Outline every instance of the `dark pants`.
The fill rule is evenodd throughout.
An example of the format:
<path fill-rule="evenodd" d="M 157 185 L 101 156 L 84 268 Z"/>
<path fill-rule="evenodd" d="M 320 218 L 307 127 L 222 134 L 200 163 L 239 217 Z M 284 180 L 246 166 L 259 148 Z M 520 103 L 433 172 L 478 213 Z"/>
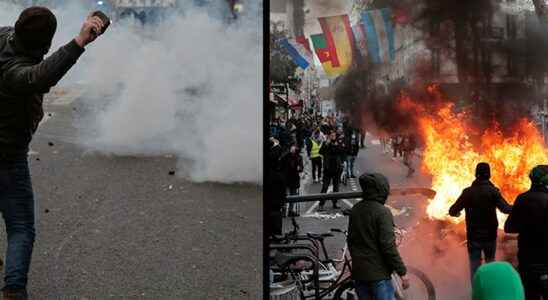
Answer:
<path fill-rule="evenodd" d="M 7 235 L 7 246 L 5 272 L 5 287 L 11 289 L 25 289 L 27 284 L 27 276 L 30 266 L 34 240 L 35 240 L 35 230 L 34 199 L 27 157 L 25 156 L 20 158 L 8 161 L 4 160 L 0 160 L 0 211 L 4 219 Z"/>
<path fill-rule="evenodd" d="M 353 177 L 354 175 L 354 164 L 356 157 L 357 156 L 350 155 L 348 156 L 347 157 L 347 163 L 346 168 L 347 176 L 349 177 Z"/>
<path fill-rule="evenodd" d="M 316 157 L 311 159 L 312 165 L 312 170 L 313 180 L 319 179 L 321 177 L 322 171 L 322 158 L 320 157 Z"/>
<path fill-rule="evenodd" d="M 355 289 L 358 295 L 358 300 L 391 300 L 395 299 L 395 291 L 393 286 L 391 280 L 383 280 L 379 281 L 369 282 L 359 281 L 354 281 L 355 285 Z"/>
<path fill-rule="evenodd" d="M 469 258 L 470 268 L 470 274 L 473 283 L 473 278 L 476 271 L 482 264 L 482 254 L 483 252 L 485 263 L 489 262 L 494 261 L 496 249 L 496 240 L 486 241 L 478 241 L 469 239 L 467 245 Z"/>
<path fill-rule="evenodd" d="M 540 300 L 542 295 L 544 300 L 548 299 L 548 271 L 544 272 L 540 272 L 537 270 L 533 270 L 530 268 L 520 266 L 519 271 L 520 275 L 524 288 L 526 300 Z"/>
<path fill-rule="evenodd" d="M 338 192 L 339 190 L 339 186 L 341 174 L 341 173 L 340 169 L 336 171 L 330 171 L 324 172 L 323 181 L 321 192 L 322 193 L 327 193 L 328 188 L 331 182 L 333 183 L 333 192 Z M 323 207 L 325 203 L 325 200 L 321 200 L 319 203 L 319 207 Z M 334 206 L 336 205 L 337 201 L 338 200 L 332 200 Z"/>

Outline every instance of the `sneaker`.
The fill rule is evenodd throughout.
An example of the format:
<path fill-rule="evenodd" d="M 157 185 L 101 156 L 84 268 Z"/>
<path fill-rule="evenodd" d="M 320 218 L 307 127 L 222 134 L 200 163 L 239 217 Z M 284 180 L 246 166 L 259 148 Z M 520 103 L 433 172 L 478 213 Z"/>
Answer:
<path fill-rule="evenodd" d="M 27 300 L 28 298 L 27 292 L 26 289 L 16 289 L 14 290 L 5 288 L 3 291 L 3 299 L 6 300 Z"/>

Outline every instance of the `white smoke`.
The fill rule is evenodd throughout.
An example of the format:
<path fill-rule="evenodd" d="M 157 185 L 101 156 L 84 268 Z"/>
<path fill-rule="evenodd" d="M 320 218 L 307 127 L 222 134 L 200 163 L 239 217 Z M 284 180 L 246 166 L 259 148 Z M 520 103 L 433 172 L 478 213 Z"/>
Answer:
<path fill-rule="evenodd" d="M 194 181 L 239 182 L 261 182 L 262 171 L 262 3 L 244 3 L 245 13 L 237 22 L 229 24 L 223 19 L 200 8 L 186 5 L 184 15 L 172 16 L 154 27 L 144 27 L 130 20 L 112 24 L 107 33 L 88 47 L 78 63 L 61 82 L 61 86 L 70 86 L 75 82 L 81 82 L 86 90 L 86 114 L 78 122 L 77 127 L 81 128 L 80 143 L 90 150 L 112 155 L 154 155 L 175 154 L 179 159 L 180 174 L 184 174 Z M 62 45 L 76 35 L 88 11 L 74 3 L 54 10 L 59 24 L 54 45 Z M 1 20 L 14 20 L 21 10 L 1 8 Z"/>

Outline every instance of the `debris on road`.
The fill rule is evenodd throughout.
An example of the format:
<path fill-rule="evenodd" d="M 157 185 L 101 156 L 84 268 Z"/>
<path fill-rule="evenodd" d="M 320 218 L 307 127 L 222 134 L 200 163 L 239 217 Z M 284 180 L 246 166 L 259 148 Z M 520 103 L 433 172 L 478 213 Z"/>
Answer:
<path fill-rule="evenodd" d="M 175 171 L 174 170 L 170 170 L 169 173 L 169 175 L 175 175 Z"/>
<path fill-rule="evenodd" d="M 54 146 L 54 143 L 52 142 L 48 142 L 49 147 L 50 146 Z"/>

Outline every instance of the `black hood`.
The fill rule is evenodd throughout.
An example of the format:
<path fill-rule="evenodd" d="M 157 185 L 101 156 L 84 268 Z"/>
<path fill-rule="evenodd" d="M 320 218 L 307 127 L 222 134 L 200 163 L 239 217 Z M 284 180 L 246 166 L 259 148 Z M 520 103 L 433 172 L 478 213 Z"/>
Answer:
<path fill-rule="evenodd" d="M 57 26 L 57 21 L 55 15 L 46 7 L 33 6 L 23 10 L 15 24 L 15 39 L 19 48 L 22 48 L 27 54 L 40 55 L 44 55 L 49 51 Z"/>
<path fill-rule="evenodd" d="M 475 175 L 478 180 L 489 180 L 490 178 L 491 173 L 490 172 L 490 168 L 489 164 L 484 162 L 481 162 L 477 164 L 476 168 Z"/>
<path fill-rule="evenodd" d="M 363 200 L 376 201 L 384 205 L 386 201 L 390 191 L 390 186 L 387 178 L 383 175 L 379 173 L 365 173 L 359 177 L 359 181 L 361 188 L 363 192 Z"/>

